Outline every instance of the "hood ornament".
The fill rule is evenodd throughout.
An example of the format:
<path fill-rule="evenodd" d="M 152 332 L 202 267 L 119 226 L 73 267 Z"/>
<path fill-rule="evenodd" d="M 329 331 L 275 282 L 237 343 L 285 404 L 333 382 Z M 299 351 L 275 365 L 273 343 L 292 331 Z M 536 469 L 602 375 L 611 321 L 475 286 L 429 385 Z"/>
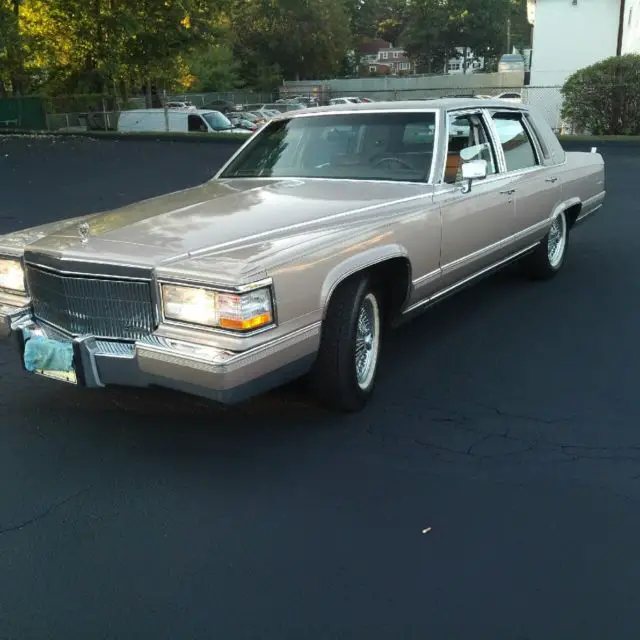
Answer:
<path fill-rule="evenodd" d="M 89 237 L 90 233 L 90 228 L 89 223 L 85 222 L 78 225 L 78 231 L 81 238 L 81 241 L 83 244 L 88 242 Z"/>

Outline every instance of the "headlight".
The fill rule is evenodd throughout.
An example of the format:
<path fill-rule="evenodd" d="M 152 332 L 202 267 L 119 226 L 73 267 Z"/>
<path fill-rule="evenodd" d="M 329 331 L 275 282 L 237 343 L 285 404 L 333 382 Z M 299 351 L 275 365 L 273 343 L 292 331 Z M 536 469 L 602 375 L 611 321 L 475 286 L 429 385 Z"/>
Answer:
<path fill-rule="evenodd" d="M 261 288 L 249 292 L 236 294 L 189 286 L 162 284 L 162 297 L 164 316 L 168 319 L 193 324 L 238 331 L 253 330 L 271 324 L 274 318 L 270 288 Z"/>
<path fill-rule="evenodd" d="M 14 292 L 25 293 L 24 272 L 20 261 L 12 259 L 0 259 L 0 288 Z"/>

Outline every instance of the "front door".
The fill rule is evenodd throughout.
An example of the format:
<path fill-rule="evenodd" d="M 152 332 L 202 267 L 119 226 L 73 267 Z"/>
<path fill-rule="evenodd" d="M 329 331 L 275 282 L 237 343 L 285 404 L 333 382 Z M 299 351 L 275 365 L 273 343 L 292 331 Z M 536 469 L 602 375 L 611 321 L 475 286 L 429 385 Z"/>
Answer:
<path fill-rule="evenodd" d="M 448 113 L 447 134 L 447 151 L 442 184 L 436 188 L 434 198 L 440 208 L 442 223 L 441 259 L 442 279 L 442 290 L 452 286 L 505 257 L 504 244 L 513 233 L 515 226 L 515 207 L 513 195 L 507 185 L 509 178 L 500 172 L 497 154 L 486 123 L 480 110 Z M 488 174 L 487 179 L 474 181 L 469 193 L 462 192 L 461 168 L 463 163 L 475 159 L 487 160 Z"/>

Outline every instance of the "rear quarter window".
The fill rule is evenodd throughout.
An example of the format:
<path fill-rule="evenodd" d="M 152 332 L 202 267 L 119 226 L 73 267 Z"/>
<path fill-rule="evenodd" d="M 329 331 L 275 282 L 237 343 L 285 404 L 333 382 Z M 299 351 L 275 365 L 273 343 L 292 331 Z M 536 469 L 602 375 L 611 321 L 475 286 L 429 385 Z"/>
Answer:
<path fill-rule="evenodd" d="M 525 117 L 526 122 L 529 127 L 530 131 L 537 142 L 540 149 L 545 160 L 551 159 L 551 153 L 544 136 L 540 131 L 531 115 L 527 113 Z"/>

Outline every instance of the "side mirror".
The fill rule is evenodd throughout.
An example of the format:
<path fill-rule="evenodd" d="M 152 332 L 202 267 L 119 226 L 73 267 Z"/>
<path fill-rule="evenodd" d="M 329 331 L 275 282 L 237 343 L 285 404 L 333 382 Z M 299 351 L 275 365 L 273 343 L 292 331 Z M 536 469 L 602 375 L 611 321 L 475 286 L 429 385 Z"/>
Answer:
<path fill-rule="evenodd" d="M 476 180 L 485 179 L 488 174 L 488 164 L 486 160 L 480 159 L 471 161 L 462 164 L 462 179 L 465 184 L 462 186 L 463 193 L 467 193 L 471 191 L 472 180 Z"/>

